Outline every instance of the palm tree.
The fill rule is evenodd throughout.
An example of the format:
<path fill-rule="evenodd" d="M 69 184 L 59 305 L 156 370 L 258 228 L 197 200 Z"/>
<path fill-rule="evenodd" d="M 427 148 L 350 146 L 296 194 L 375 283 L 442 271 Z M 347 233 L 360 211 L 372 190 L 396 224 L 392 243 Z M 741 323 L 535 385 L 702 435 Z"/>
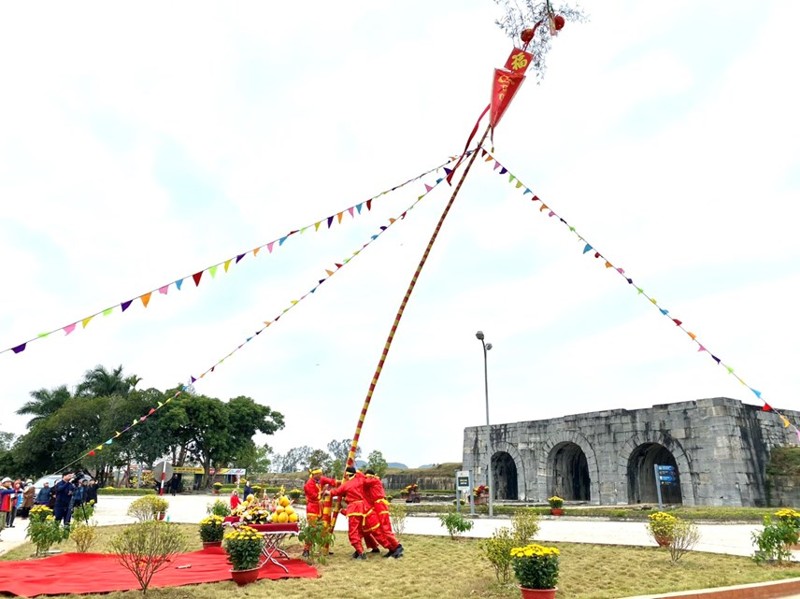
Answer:
<path fill-rule="evenodd" d="M 72 396 L 66 385 L 62 385 L 54 389 L 50 390 L 43 388 L 29 393 L 33 399 L 24 404 L 16 413 L 20 415 L 32 415 L 33 417 L 27 424 L 27 428 L 30 429 L 37 423 L 45 420 L 57 412 Z"/>
<path fill-rule="evenodd" d="M 107 370 L 104 366 L 99 365 L 85 373 L 84 379 L 77 387 L 76 392 L 76 396 L 81 397 L 107 397 L 115 395 L 126 397 L 129 393 L 141 379 L 135 375 L 123 377 L 123 368 L 121 365 L 111 371 Z"/>

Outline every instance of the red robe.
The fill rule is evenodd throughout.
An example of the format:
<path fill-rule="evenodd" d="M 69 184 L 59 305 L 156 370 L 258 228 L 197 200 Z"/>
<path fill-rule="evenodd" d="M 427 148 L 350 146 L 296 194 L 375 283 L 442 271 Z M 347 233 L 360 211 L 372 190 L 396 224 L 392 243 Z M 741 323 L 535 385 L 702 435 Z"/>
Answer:
<path fill-rule="evenodd" d="M 389 549 L 393 549 L 399 544 L 392 530 L 388 501 L 386 498 L 385 491 L 380 478 L 374 475 L 366 474 L 363 487 L 365 498 L 371 505 L 378 518 L 381 530 L 386 541 Z"/>
<path fill-rule="evenodd" d="M 325 485 L 336 486 L 338 482 L 334 479 L 329 478 L 322 476 L 318 482 L 311 476 L 305 484 L 303 489 L 306 497 L 306 511 L 307 515 L 314 514 L 321 515 L 322 511 L 320 506 L 322 499 L 322 489 Z"/>

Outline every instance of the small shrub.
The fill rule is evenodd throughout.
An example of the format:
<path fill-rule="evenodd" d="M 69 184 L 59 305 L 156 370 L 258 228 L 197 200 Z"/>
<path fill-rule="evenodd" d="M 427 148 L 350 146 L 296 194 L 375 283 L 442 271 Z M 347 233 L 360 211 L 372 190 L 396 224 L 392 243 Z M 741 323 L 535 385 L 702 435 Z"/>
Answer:
<path fill-rule="evenodd" d="M 111 540 L 111 548 L 121 565 L 132 573 L 137 580 L 143 593 L 146 592 L 153 576 L 156 572 L 165 568 L 174 555 L 182 551 L 185 546 L 185 539 L 177 525 L 149 520 L 127 526 Z"/>
<path fill-rule="evenodd" d="M 147 495 L 139 498 L 133 501 L 130 505 L 127 512 L 128 515 L 135 518 L 140 522 L 159 519 L 161 513 L 165 513 L 168 507 L 168 501 L 158 496 L 151 496 Z"/>
<path fill-rule="evenodd" d="M 551 508 L 562 508 L 564 500 L 560 497 L 555 495 L 547 499 L 548 503 Z"/>
<path fill-rule="evenodd" d="M 29 523 L 26 531 L 26 535 L 36 547 L 36 556 L 45 555 L 53 545 L 69 538 L 70 532 L 69 526 L 61 526 L 55 519 L 52 511 L 48 506 L 39 505 L 31 509 L 29 513 Z"/>
<path fill-rule="evenodd" d="M 800 512 L 790 508 L 783 508 L 775 512 L 774 516 L 779 520 L 797 529 L 800 529 Z"/>
<path fill-rule="evenodd" d="M 389 503 L 389 512 L 390 520 L 393 532 L 398 536 L 403 534 L 406 522 L 407 514 L 405 503 Z"/>
<path fill-rule="evenodd" d="M 148 495 L 155 495 L 157 494 L 155 490 L 151 488 L 124 488 L 104 487 L 98 489 L 98 495 L 135 495 L 139 496 Z"/>
<path fill-rule="evenodd" d="M 792 553 L 788 546 L 798 543 L 798 530 L 784 520 L 772 521 L 771 516 L 764 516 L 762 532 L 752 532 L 753 542 L 757 548 L 753 556 L 754 561 L 758 563 L 781 563 L 790 559 Z"/>
<path fill-rule="evenodd" d="M 535 538 L 540 529 L 539 518 L 538 514 L 530 510 L 519 510 L 511 517 L 513 536 L 518 545 L 525 545 Z"/>
<path fill-rule="evenodd" d="M 677 563 L 683 555 L 692 550 L 698 544 L 700 537 L 700 533 L 696 524 L 679 518 L 677 522 L 674 526 L 672 533 L 672 539 L 669 545 L 669 550 L 672 563 Z"/>
<path fill-rule="evenodd" d="M 288 495 L 292 500 L 296 501 L 300 498 L 303 493 L 303 491 L 299 489 L 296 488 L 289 490 Z"/>
<path fill-rule="evenodd" d="M 518 545 L 512 530 L 507 527 L 501 527 L 492 534 L 492 536 L 483 543 L 483 547 L 485 556 L 494 569 L 497 581 L 503 584 L 508 583 L 510 579 L 512 558 L 511 555 L 511 550 Z"/>
<path fill-rule="evenodd" d="M 223 518 L 228 516 L 232 513 L 228 503 L 218 499 L 212 503 L 214 504 L 208 504 L 206 510 L 207 514 L 218 516 Z"/>
<path fill-rule="evenodd" d="M 459 513 L 455 512 L 452 512 L 440 515 L 439 519 L 442 524 L 447 530 L 452 540 L 454 540 L 463 533 L 472 529 L 474 524 L 472 521 L 467 519 Z"/>
<path fill-rule="evenodd" d="M 92 518 L 94 513 L 95 507 L 94 500 L 86 502 L 74 507 L 72 514 L 73 520 L 77 520 L 81 521 L 86 524 Z"/>
<path fill-rule="evenodd" d="M 96 524 L 93 522 L 92 524 L 84 523 L 80 523 L 72 527 L 70 537 L 75 543 L 79 553 L 87 553 L 97 538 Z"/>
<path fill-rule="evenodd" d="M 309 547 L 309 555 L 307 559 L 308 563 L 312 563 L 316 562 L 325 564 L 327 560 L 327 555 L 329 547 L 333 545 L 335 540 L 334 534 L 329 530 L 323 521 L 319 519 L 313 522 L 302 520 L 298 534 L 298 540 L 305 545 Z"/>

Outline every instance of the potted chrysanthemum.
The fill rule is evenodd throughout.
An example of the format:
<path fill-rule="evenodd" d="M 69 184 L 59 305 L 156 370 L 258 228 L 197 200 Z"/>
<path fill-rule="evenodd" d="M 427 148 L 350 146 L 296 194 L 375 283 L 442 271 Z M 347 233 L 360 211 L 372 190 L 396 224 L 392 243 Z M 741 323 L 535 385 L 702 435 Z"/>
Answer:
<path fill-rule="evenodd" d="M 511 549 L 512 568 L 519 583 L 523 599 L 554 599 L 557 590 L 556 586 L 559 572 L 559 550 L 554 547 L 547 547 L 536 544 L 530 544 L 523 547 L 516 547 Z"/>
<path fill-rule="evenodd" d="M 555 495 L 547 499 L 550 507 L 550 511 L 551 515 L 563 515 L 563 504 L 564 500 L 560 497 Z"/>
<path fill-rule="evenodd" d="M 263 538 L 255 529 L 247 526 L 242 526 L 224 535 L 224 547 L 229 556 L 229 561 L 232 566 L 231 572 L 232 578 L 239 585 L 247 584 L 258 579 L 262 556 Z"/>
<path fill-rule="evenodd" d="M 213 514 L 202 519 L 199 524 L 199 532 L 204 548 L 215 547 L 221 546 L 224 533 L 223 522 L 224 524 L 224 517 Z"/>
<path fill-rule="evenodd" d="M 678 522 L 677 518 L 671 514 L 659 511 L 649 515 L 647 527 L 650 534 L 660 547 L 664 547 L 669 546 L 672 542 L 675 528 Z"/>

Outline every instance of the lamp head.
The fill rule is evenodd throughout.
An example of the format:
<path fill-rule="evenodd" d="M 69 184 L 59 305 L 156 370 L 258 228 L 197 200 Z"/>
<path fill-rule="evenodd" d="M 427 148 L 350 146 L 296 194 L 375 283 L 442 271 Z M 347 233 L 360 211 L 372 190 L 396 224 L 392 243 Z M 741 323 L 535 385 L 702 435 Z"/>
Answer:
<path fill-rule="evenodd" d="M 477 331 L 476 334 L 476 338 L 480 340 L 483 340 L 484 338 L 484 333 L 481 331 Z"/>
<path fill-rule="evenodd" d="M 492 349 L 492 345 L 491 343 L 487 343 L 486 345 L 486 349 L 487 351 Z"/>

